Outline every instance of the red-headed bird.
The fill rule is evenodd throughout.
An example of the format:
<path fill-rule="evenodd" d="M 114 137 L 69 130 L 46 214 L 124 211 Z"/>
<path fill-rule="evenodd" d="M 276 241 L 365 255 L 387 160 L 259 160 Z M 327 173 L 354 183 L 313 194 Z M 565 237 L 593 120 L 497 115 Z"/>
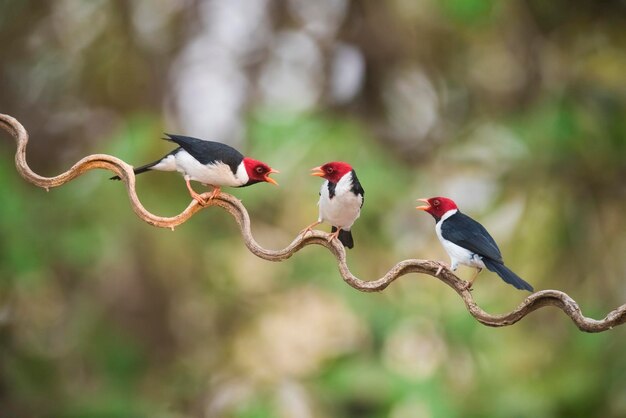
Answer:
<path fill-rule="evenodd" d="M 235 187 L 244 187 L 261 182 L 266 182 L 277 185 L 276 181 L 268 175 L 279 172 L 262 162 L 244 156 L 237 150 L 225 144 L 185 136 L 166 134 L 167 138 L 162 138 L 175 143 L 180 146 L 160 159 L 153 162 L 134 169 L 134 174 L 140 174 L 149 170 L 170 171 L 176 171 L 182 174 L 184 178 L 191 197 L 202 205 L 206 205 L 207 201 L 194 191 L 190 184 L 191 180 L 200 182 L 206 186 L 212 186 L 214 189 L 209 198 L 209 201 L 220 194 L 222 186 Z M 120 176 L 115 176 L 110 179 L 120 180 Z"/>
<path fill-rule="evenodd" d="M 426 206 L 420 206 L 416 208 L 431 214 L 436 222 L 436 232 L 439 239 L 451 260 L 450 270 L 455 271 L 460 264 L 476 268 L 476 272 L 465 288 L 471 288 L 474 281 L 483 268 L 497 273 L 504 281 L 521 290 L 533 291 L 533 287 L 504 265 L 501 253 L 495 241 L 482 225 L 468 216 L 460 212 L 454 201 L 444 197 L 434 197 L 427 199 L 417 199 L 427 204 Z"/>
<path fill-rule="evenodd" d="M 353 168 L 346 162 L 330 162 L 321 166 L 313 168 L 311 175 L 321 177 L 326 180 L 322 185 L 320 192 L 318 220 L 303 230 L 304 235 L 319 223 L 326 222 L 332 226 L 331 233 L 328 240 L 338 238 L 343 245 L 348 248 L 353 248 L 354 244 L 351 229 L 352 225 L 360 215 L 360 211 L 364 201 L 364 191 Z"/>

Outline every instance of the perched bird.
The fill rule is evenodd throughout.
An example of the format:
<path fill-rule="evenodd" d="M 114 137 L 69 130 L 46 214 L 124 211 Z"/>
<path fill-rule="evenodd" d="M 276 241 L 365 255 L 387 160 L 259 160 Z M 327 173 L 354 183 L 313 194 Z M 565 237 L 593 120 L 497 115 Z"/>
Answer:
<path fill-rule="evenodd" d="M 170 171 L 177 171 L 183 175 L 191 197 L 202 205 L 206 205 L 207 201 L 191 187 L 190 180 L 197 181 L 207 186 L 212 186 L 214 190 L 209 197 L 209 200 L 219 196 L 222 186 L 237 187 L 244 187 L 261 182 L 266 182 L 277 185 L 276 181 L 268 175 L 279 172 L 262 162 L 244 156 L 233 148 L 225 144 L 185 136 L 166 134 L 167 138 L 162 138 L 175 143 L 180 146 L 158 160 L 134 169 L 134 174 L 140 174 L 149 170 Z M 112 180 L 120 180 L 120 176 L 113 176 Z"/>
<path fill-rule="evenodd" d="M 460 212 L 454 201 L 444 197 L 435 197 L 427 199 L 417 199 L 427 204 L 426 206 L 418 206 L 417 209 L 430 213 L 436 221 L 436 232 L 439 239 L 451 260 L 450 270 L 455 271 L 460 264 L 476 268 L 476 272 L 465 288 L 471 288 L 474 281 L 483 268 L 495 272 L 506 282 L 521 290 L 533 291 L 533 287 L 504 265 L 501 253 L 495 241 L 482 225 L 468 216 Z"/>
<path fill-rule="evenodd" d="M 318 224 L 326 222 L 332 225 L 331 234 L 328 240 L 338 238 L 343 245 L 348 248 L 353 248 L 354 244 L 351 229 L 352 225 L 359 216 L 364 200 L 364 191 L 353 168 L 346 162 L 330 162 L 321 166 L 313 168 L 311 175 L 321 177 L 326 180 L 323 184 L 319 193 L 320 197 L 318 204 L 319 208 L 319 219 L 301 232 L 305 234 Z"/>

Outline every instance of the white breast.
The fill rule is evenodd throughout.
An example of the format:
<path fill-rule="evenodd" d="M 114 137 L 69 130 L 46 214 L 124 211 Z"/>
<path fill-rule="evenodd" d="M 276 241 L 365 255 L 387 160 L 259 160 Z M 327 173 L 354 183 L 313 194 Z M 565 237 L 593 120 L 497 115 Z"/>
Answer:
<path fill-rule="evenodd" d="M 359 195 L 358 196 L 351 192 L 352 184 L 352 175 L 349 173 L 342 177 L 336 186 L 334 198 L 329 198 L 328 181 L 324 182 L 320 191 L 319 208 L 319 221 L 322 221 L 345 230 L 349 230 L 355 221 L 360 215 L 360 209 L 363 201 L 363 197 Z"/>
<path fill-rule="evenodd" d="M 452 270 L 456 270 L 459 264 L 460 264 L 472 267 L 485 268 L 484 264 L 481 257 L 464 248 L 457 245 L 447 240 L 442 236 L 441 227 L 442 222 L 447 219 L 458 211 L 457 209 L 446 212 L 444 215 L 436 224 L 436 233 L 442 245 L 450 257 Z"/>

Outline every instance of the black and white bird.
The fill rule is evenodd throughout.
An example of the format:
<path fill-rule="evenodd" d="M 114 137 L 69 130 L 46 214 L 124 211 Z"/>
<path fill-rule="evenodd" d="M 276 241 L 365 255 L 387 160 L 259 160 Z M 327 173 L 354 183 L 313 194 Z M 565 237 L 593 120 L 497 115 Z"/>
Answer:
<path fill-rule="evenodd" d="M 460 212 L 454 201 L 444 197 L 434 197 L 427 199 L 417 199 L 427 204 L 423 206 L 418 206 L 417 209 L 425 211 L 432 215 L 436 222 L 436 233 L 444 248 L 450 257 L 451 263 L 450 270 L 455 271 L 460 264 L 476 268 L 476 272 L 465 288 L 470 289 L 479 273 L 485 268 L 496 273 L 507 283 L 521 290 L 533 291 L 533 287 L 504 265 L 501 253 L 495 241 L 482 225 L 468 216 Z"/>
<path fill-rule="evenodd" d="M 318 204 L 319 208 L 319 215 L 318 220 L 303 230 L 303 235 L 322 222 L 327 222 L 332 226 L 329 241 L 337 237 L 346 248 L 353 248 L 354 244 L 351 229 L 352 225 L 360 215 L 360 211 L 364 201 L 364 191 L 353 168 L 346 162 L 330 162 L 321 166 L 313 168 L 311 175 L 321 177 L 326 180 L 323 184 L 319 193 L 320 197 Z"/>
<path fill-rule="evenodd" d="M 219 195 L 223 186 L 234 187 L 244 187 L 261 182 L 266 182 L 277 185 L 276 181 L 268 175 L 279 172 L 262 162 L 244 156 L 237 150 L 225 144 L 186 136 L 166 134 L 167 138 L 162 138 L 175 143 L 180 146 L 160 159 L 153 162 L 134 169 L 134 174 L 140 174 L 150 170 L 167 171 L 176 171 L 182 174 L 184 178 L 191 197 L 202 205 L 206 205 L 207 201 L 191 187 L 190 181 L 197 181 L 203 184 L 215 188 L 209 197 L 209 201 Z M 120 180 L 120 176 L 115 176 L 110 179 Z"/>

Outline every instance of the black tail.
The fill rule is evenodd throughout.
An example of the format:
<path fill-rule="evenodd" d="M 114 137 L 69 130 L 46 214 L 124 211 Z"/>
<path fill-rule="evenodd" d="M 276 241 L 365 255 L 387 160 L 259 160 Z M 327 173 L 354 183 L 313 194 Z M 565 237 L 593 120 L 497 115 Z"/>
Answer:
<path fill-rule="evenodd" d="M 516 288 L 521 290 L 534 291 L 533 287 L 508 268 L 503 264 L 492 260 L 491 259 L 483 258 L 482 260 L 489 271 L 496 272 L 506 283 L 510 284 Z"/>
<path fill-rule="evenodd" d="M 353 238 L 351 232 L 352 231 L 340 230 L 338 237 L 339 241 L 346 247 L 351 250 L 354 246 Z M 337 231 L 337 228 L 333 226 L 331 229 L 332 234 L 333 233 Z"/>
<path fill-rule="evenodd" d="M 136 176 L 137 175 L 143 173 L 149 170 L 155 165 L 162 161 L 162 158 L 151 163 L 133 169 L 133 170 Z M 111 180 L 120 180 L 122 179 L 118 176 L 114 176 L 109 179 Z"/>

